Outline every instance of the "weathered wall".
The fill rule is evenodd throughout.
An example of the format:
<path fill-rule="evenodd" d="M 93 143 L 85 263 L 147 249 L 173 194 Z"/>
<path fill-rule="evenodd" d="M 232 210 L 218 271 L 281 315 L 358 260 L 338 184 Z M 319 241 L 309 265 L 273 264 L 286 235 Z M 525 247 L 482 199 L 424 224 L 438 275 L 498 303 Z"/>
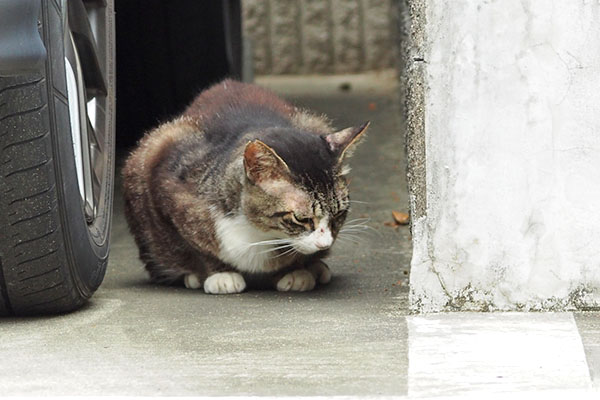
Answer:
<path fill-rule="evenodd" d="M 416 144 L 420 139 L 425 145 L 424 156 L 411 160 L 410 171 L 425 181 L 425 190 L 420 192 L 419 185 L 411 184 L 412 196 L 414 254 L 411 269 L 411 304 L 414 311 L 520 309 L 548 310 L 600 306 L 600 206 L 600 3 L 582 0 L 563 1 L 537 0 L 408 0 L 412 26 L 410 32 L 414 57 L 408 61 L 404 74 L 415 83 L 407 99 L 409 137 Z"/>
<path fill-rule="evenodd" d="M 407 179 L 410 195 L 409 199 L 412 221 L 417 220 L 425 215 L 427 199 L 426 191 L 425 140 L 424 112 L 425 104 L 425 70 L 426 66 L 424 62 L 425 26 L 425 0 L 400 0 L 398 25 L 399 39 L 399 50 L 400 84 L 404 107 L 401 111 L 405 116 L 405 137 L 407 165 Z"/>
<path fill-rule="evenodd" d="M 394 63 L 394 39 L 397 8 L 394 0 L 242 0 L 242 6 L 244 35 L 251 39 L 253 52 L 255 73 L 260 74 L 331 73 L 344 73 L 374 70 L 392 67 Z"/>

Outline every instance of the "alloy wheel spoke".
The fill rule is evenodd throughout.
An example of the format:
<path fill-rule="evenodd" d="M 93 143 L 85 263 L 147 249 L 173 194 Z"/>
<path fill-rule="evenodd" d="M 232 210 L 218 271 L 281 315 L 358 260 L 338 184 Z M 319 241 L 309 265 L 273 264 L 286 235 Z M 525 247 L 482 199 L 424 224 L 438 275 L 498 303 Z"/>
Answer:
<path fill-rule="evenodd" d="M 85 6 L 81 0 L 70 0 L 68 3 L 68 15 L 69 27 L 72 33 L 82 66 L 84 77 L 86 92 L 89 98 L 99 95 L 107 95 L 107 89 L 106 81 L 98 54 L 97 44 L 92 31 Z"/>
<path fill-rule="evenodd" d="M 98 142 L 95 137 L 94 132 L 95 132 L 88 120 L 88 132 L 91 132 L 90 139 L 90 159 L 92 167 L 92 177 L 97 183 L 101 183 L 103 178 L 104 170 L 104 163 L 103 154 L 100 147 Z M 94 191 L 96 203 L 100 194 L 97 197 Z"/>
<path fill-rule="evenodd" d="M 76 165 L 83 175 L 80 182 L 83 206 L 88 224 L 94 223 L 101 201 L 103 184 L 107 178 L 105 175 L 107 158 L 104 153 L 106 144 L 106 116 L 107 86 L 105 76 L 106 67 L 105 44 L 104 9 L 107 4 L 103 1 L 93 1 L 67 0 L 68 10 L 65 25 L 65 57 L 74 70 L 77 89 L 68 95 L 76 99 L 69 105 L 76 117 L 71 117 L 72 123 L 77 123 L 77 129 L 73 128 L 73 135 L 79 135 L 73 141 L 76 154 Z"/>

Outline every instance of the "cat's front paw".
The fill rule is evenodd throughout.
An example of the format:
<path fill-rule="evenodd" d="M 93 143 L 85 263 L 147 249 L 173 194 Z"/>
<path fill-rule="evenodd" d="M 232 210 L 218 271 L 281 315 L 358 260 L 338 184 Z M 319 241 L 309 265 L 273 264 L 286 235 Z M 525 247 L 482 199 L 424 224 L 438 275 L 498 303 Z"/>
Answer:
<path fill-rule="evenodd" d="M 318 260 L 310 264 L 307 268 L 313 275 L 316 281 L 322 284 L 326 284 L 330 282 L 331 278 L 331 273 L 329 268 L 322 260 Z"/>
<path fill-rule="evenodd" d="M 204 281 L 204 292 L 211 294 L 222 294 L 241 293 L 246 287 L 246 283 L 242 275 L 236 272 L 222 272 L 211 275 Z"/>
<path fill-rule="evenodd" d="M 229 294 L 242 292 L 246 287 L 245 280 L 241 274 L 234 272 L 224 272 L 220 273 L 217 273 L 210 276 L 204 281 L 204 292 L 211 294 Z M 197 289 L 201 287 L 201 284 L 198 278 L 195 274 L 187 274 L 184 279 L 185 287 L 193 289 Z"/>
<path fill-rule="evenodd" d="M 184 277 L 184 284 L 186 288 L 191 289 L 197 289 L 201 287 L 201 282 L 196 274 L 186 274 Z"/>
<path fill-rule="evenodd" d="M 311 272 L 306 269 L 298 269 L 284 275 L 277 283 L 276 287 L 278 291 L 307 291 L 311 290 L 315 287 L 316 283 L 315 278 Z"/>

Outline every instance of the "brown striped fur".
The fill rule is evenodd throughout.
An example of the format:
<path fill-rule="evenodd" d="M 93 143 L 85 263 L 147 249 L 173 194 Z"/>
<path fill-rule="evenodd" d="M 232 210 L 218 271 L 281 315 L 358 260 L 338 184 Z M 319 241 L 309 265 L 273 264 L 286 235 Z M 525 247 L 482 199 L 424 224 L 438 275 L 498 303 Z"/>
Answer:
<path fill-rule="evenodd" d="M 281 272 L 310 266 L 326 255 L 327 251 L 293 251 L 288 254 L 276 249 L 259 270 L 248 272 L 234 261 L 221 259 L 228 244 L 219 232 L 230 218 L 239 218 L 247 222 L 249 231 L 288 240 L 307 240 L 320 221 L 328 221 L 334 240 L 342 224 L 349 206 L 347 185 L 342 172 L 343 155 L 349 143 L 353 143 L 365 131 L 365 125 L 338 137 L 326 118 L 294 107 L 271 92 L 254 85 L 226 80 L 201 93 L 181 116 L 147 133 L 127 160 L 123 169 L 126 218 L 140 251 L 140 256 L 153 281 L 170 283 L 181 281 L 187 274 L 195 274 L 201 283 L 215 273 L 226 271 L 239 272 L 247 277 L 253 273 L 274 276 Z"/>

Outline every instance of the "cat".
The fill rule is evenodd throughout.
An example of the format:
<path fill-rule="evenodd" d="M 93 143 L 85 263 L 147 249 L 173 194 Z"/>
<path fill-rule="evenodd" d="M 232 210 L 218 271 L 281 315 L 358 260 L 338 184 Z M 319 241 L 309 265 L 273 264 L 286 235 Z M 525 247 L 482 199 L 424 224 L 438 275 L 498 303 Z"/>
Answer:
<path fill-rule="evenodd" d="M 293 106 L 270 91 L 255 85 L 231 80 L 225 80 L 200 93 L 181 115 L 146 134 L 125 162 L 123 175 L 126 218 L 151 281 L 169 284 L 177 283 L 213 294 L 240 293 L 246 288 L 247 280 L 258 277 L 280 291 L 305 291 L 330 281 L 331 273 L 323 259 L 334 242 L 346 218 L 350 204 L 346 175 L 349 171 L 346 161 L 365 132 L 369 123 L 335 132 L 327 118 Z"/>

